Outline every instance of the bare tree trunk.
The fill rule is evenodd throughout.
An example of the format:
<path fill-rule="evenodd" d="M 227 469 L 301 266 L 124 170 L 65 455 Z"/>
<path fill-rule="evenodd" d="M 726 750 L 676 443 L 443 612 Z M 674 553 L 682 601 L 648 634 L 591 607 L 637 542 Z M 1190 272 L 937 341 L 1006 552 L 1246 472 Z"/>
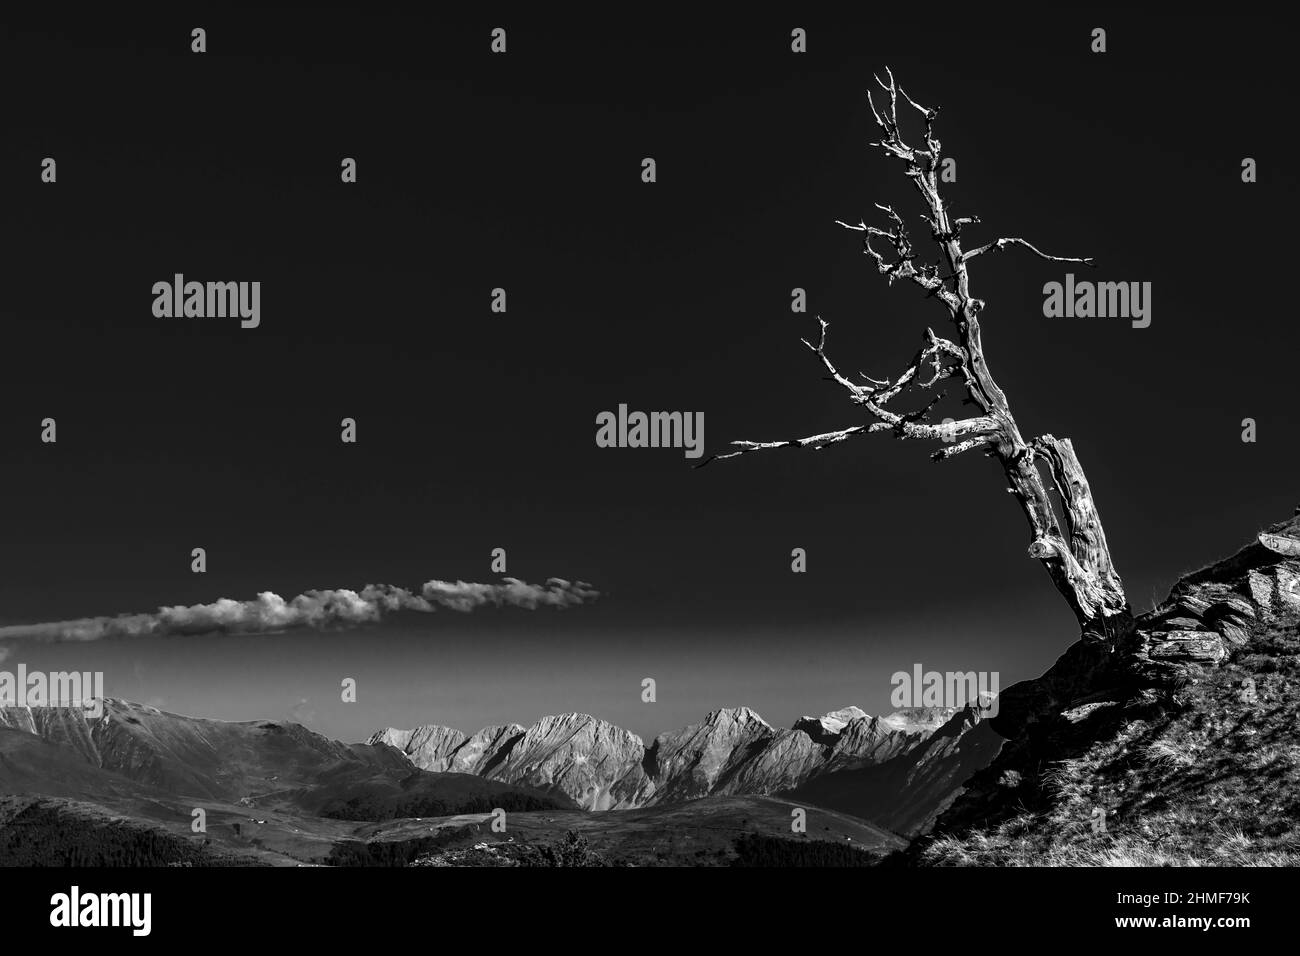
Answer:
<path fill-rule="evenodd" d="M 978 217 L 953 218 L 938 190 L 942 148 L 932 129 L 938 112 L 918 105 L 888 75 L 889 83 L 877 82 L 890 98 L 883 111 L 867 95 L 883 138 L 877 145 L 906 164 L 906 173 L 925 203 L 932 238 L 942 253 L 938 264 L 920 266 L 901 217 L 889 206 L 876 206 L 890 219 L 890 229 L 838 223 L 864 235 L 864 250 L 891 284 L 897 279 L 913 282 L 944 305 L 957 334 L 955 342 L 926 331 L 926 342 L 909 367 L 892 382 L 861 375 L 862 383 L 841 376 L 825 354 L 827 324 L 823 320 L 818 345 L 805 341 L 831 375 L 873 419 L 869 423 L 793 441 L 731 443 L 740 449 L 717 458 L 728 458 L 754 451 L 782 447 L 823 448 L 857 435 L 886 430 L 903 439 L 936 439 L 950 444 L 931 456 L 939 461 L 978 447 L 1000 461 L 1012 495 L 1019 501 L 1031 530 L 1030 555 L 1041 563 L 1075 615 L 1085 637 L 1114 643 L 1131 631 L 1132 617 L 1120 578 L 1115 570 L 1088 482 L 1070 441 L 1045 434 L 1026 442 L 1022 436 L 1005 395 L 992 376 L 984 355 L 979 318 L 986 304 L 970 292 L 969 261 L 1016 244 L 1047 260 L 1092 265 L 1091 260 L 1046 255 L 1021 238 L 1001 238 L 965 252 L 961 247 L 962 228 L 979 222 Z M 931 389 L 941 380 L 961 376 L 969 402 L 981 413 L 961 421 L 931 424 L 926 419 L 939 397 L 917 411 L 898 413 L 885 406 L 906 388 Z M 897 100 L 900 95 L 924 117 L 926 148 L 911 147 L 902 139 L 897 120 Z M 896 255 L 892 263 L 871 246 L 872 238 L 887 239 Z M 1060 495 L 1060 513 L 1052 500 L 1051 490 Z M 919 378 L 927 365 L 933 371 L 927 381 Z"/>

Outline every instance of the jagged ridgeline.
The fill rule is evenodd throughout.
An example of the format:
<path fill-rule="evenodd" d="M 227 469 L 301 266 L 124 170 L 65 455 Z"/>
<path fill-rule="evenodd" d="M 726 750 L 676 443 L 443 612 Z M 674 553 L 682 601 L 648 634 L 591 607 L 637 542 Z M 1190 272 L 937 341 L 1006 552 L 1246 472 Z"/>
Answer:
<path fill-rule="evenodd" d="M 488 727 L 471 736 L 450 727 L 430 725 L 407 730 L 385 729 L 371 736 L 369 743 L 394 746 L 422 770 L 470 773 L 563 796 L 590 810 L 621 810 L 683 802 L 711 796 L 747 794 L 816 794 L 820 805 L 856 814 L 865 807 L 879 810 L 888 827 L 905 831 L 924 825 L 951 794 L 954 772 L 990 758 L 1001 739 L 986 729 L 968 737 L 982 722 L 977 708 L 909 708 L 876 718 L 854 706 L 797 721 L 791 729 L 776 729 L 748 707 L 714 710 L 700 723 L 659 735 L 648 746 L 635 734 L 584 713 L 546 717 L 527 729 L 517 724 Z"/>

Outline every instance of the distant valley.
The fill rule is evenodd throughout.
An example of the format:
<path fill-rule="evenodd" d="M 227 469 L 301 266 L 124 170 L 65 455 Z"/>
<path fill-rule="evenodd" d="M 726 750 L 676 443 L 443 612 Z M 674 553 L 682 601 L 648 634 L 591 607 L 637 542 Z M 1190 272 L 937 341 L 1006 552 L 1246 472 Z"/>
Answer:
<path fill-rule="evenodd" d="M 647 748 L 637 736 L 586 714 L 547 716 L 529 728 L 510 723 L 471 735 L 439 726 L 379 731 L 365 744 L 341 744 L 297 724 L 271 721 L 227 722 L 174 715 L 130 701 L 107 698 L 101 718 L 89 719 L 81 708 L 0 708 L 0 803 L 0 858 L 11 866 L 143 862 L 199 865 L 404 864 L 446 853 L 485 854 L 497 843 L 513 851 L 525 843 L 582 838 L 608 862 L 717 864 L 734 861 L 737 839 L 789 841 L 793 809 L 806 809 L 808 838 L 881 854 L 904 846 L 903 836 L 860 815 L 830 789 L 823 808 L 803 796 L 843 775 L 883 770 L 876 785 L 915 810 L 897 817 L 910 825 L 931 819 L 951 798 L 951 788 L 935 794 L 917 765 L 956 766 L 946 749 L 925 759 L 929 740 L 966 739 L 981 724 L 977 714 L 922 708 L 875 718 L 851 707 L 777 730 L 748 708 L 716 710 L 700 723 L 658 736 Z M 510 821 L 504 833 L 490 827 L 490 813 L 504 808 Z M 192 823 L 201 809 L 205 827 L 197 833 Z"/>

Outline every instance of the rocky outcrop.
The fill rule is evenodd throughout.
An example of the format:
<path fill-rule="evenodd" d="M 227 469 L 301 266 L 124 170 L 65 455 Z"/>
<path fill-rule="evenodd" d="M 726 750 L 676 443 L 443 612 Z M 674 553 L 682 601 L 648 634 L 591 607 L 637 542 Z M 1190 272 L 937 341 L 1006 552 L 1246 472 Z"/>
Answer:
<path fill-rule="evenodd" d="M 712 711 L 703 722 L 674 732 L 662 734 L 654 741 L 651 756 L 651 771 L 657 783 L 655 795 L 656 802 L 693 799 L 716 792 L 751 758 L 760 751 L 767 740 L 775 734 L 775 729 L 748 707 Z"/>
<path fill-rule="evenodd" d="M 1118 741 L 1138 728 L 1158 725 L 1189 708 L 1205 688 L 1221 685 L 1225 668 L 1255 653 L 1254 644 L 1271 649 L 1300 622 L 1300 510 L 1295 517 L 1264 529 L 1234 555 L 1180 578 L 1164 601 L 1134 620 L 1132 630 L 1110 643 L 1079 640 L 1042 676 L 1010 686 L 999 696 L 999 713 L 985 722 L 1007 739 L 995 759 L 966 779 L 960 795 L 935 823 L 935 831 L 947 834 L 987 831 L 1020 812 L 1049 809 L 1061 794 L 1052 774 L 1067 761 L 1080 759 L 1102 741 Z M 1223 707 L 1206 724 L 1240 726 L 1245 720 L 1223 718 Z M 1127 746 L 1105 745 L 1116 753 L 1127 753 Z"/>
<path fill-rule="evenodd" d="M 755 794 L 769 794 L 791 790 L 820 770 L 825 760 L 825 747 L 814 742 L 803 730 L 778 730 L 763 741 L 762 747 L 740 766 L 732 777 L 721 786 L 715 789 L 714 793 Z"/>
<path fill-rule="evenodd" d="M 1008 687 L 999 697 L 999 713 L 989 721 L 1003 737 L 1015 738 L 1039 720 L 1052 720 L 1064 710 L 1098 699 L 1120 701 L 1149 688 L 1168 690 L 1197 677 L 1198 670 L 1220 664 L 1262 628 L 1285 625 L 1300 618 L 1300 518 L 1299 514 L 1286 521 L 1270 526 L 1234 555 L 1181 578 L 1163 602 L 1134 620 L 1132 627 L 1111 643 L 1085 640 L 1076 641 L 1043 676 Z"/>
<path fill-rule="evenodd" d="M 1300 514 L 1287 521 L 1268 527 L 1234 555 L 1179 580 L 1167 599 L 1139 620 L 1135 637 L 1127 651 L 1148 666 L 1145 671 L 1154 677 L 1178 673 L 1179 665 L 1214 665 L 1225 659 L 1233 650 L 1246 644 L 1251 634 L 1260 628 L 1287 623 L 1300 617 Z"/>
<path fill-rule="evenodd" d="M 371 745 L 388 744 L 403 752 L 417 768 L 435 772 L 445 772 L 451 769 L 452 756 L 466 741 L 466 735 L 458 730 L 437 725 L 424 725 L 409 731 L 386 729 L 375 734 L 366 742 Z"/>
<path fill-rule="evenodd" d="M 463 742 L 452 754 L 448 769 L 453 772 L 487 775 L 491 773 L 524 734 L 526 729 L 520 724 L 487 727 Z"/>
<path fill-rule="evenodd" d="M 642 740 L 636 735 L 587 714 L 566 714 L 546 717 L 531 727 L 511 745 L 504 757 L 488 774 L 490 778 L 566 795 L 586 809 L 599 810 L 619 809 L 644 805 L 655 788 L 642 766 L 645 750 Z"/>
<path fill-rule="evenodd" d="M 935 718 L 942 712 L 950 719 L 954 711 L 950 708 L 927 708 L 925 713 L 911 716 L 904 712 L 896 712 L 885 717 L 864 716 L 851 721 L 837 737 L 825 762 L 823 772 L 856 769 L 882 763 L 912 749 L 943 724 Z"/>
<path fill-rule="evenodd" d="M 930 707 L 913 707 L 897 710 L 881 718 L 885 725 L 896 731 L 927 736 L 947 725 L 960 708 L 946 707 L 928 706 Z"/>
<path fill-rule="evenodd" d="M 0 726 L 23 731 L 37 736 L 49 742 L 69 747 L 77 752 L 88 762 L 96 766 L 103 766 L 96 739 L 96 726 L 100 722 L 88 717 L 84 708 L 75 706 L 53 707 L 2 706 L 0 710 Z M 105 716 L 111 715 L 116 712 L 116 701 L 105 701 Z"/>
<path fill-rule="evenodd" d="M 792 729 L 804 731 L 816 744 L 832 745 L 848 724 L 856 719 L 868 717 L 866 713 L 856 706 L 850 706 L 827 714 L 821 717 L 804 716 L 795 721 Z"/>

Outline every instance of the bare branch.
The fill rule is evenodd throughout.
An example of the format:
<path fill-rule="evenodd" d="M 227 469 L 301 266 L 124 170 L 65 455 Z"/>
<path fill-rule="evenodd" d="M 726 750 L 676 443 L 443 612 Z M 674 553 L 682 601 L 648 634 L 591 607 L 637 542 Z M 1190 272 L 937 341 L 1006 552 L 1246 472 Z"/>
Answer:
<path fill-rule="evenodd" d="M 733 441 L 729 443 L 740 450 L 724 454 L 714 455 L 694 467 L 701 468 L 715 460 L 722 460 L 737 457 L 755 451 L 783 448 L 810 448 L 817 450 L 841 442 L 854 435 L 870 432 L 875 427 L 870 425 L 860 425 L 848 428 L 792 440 L 764 442 L 742 441 Z"/>
<path fill-rule="evenodd" d="M 898 90 L 891 71 L 886 66 L 886 72 L 890 82 L 886 84 L 877 76 L 873 76 L 877 84 L 890 95 L 889 107 L 883 111 L 877 109 L 872 94 L 868 91 L 868 100 L 877 123 L 886 136 L 877 145 L 910 163 L 915 163 L 915 151 L 902 140 L 897 121 L 897 100 Z"/>
<path fill-rule="evenodd" d="M 907 101 L 909 104 L 929 120 L 933 118 L 937 114 L 937 110 L 931 110 L 920 105 L 914 100 L 899 85 L 898 91 Z"/>
<path fill-rule="evenodd" d="M 874 393 L 875 389 L 869 386 L 861 386 L 854 383 L 842 375 L 825 354 L 826 333 L 828 326 L 827 322 L 818 317 L 820 328 L 820 338 L 817 346 L 813 346 L 807 339 L 801 339 L 802 343 L 816 355 L 833 379 L 844 387 L 858 403 L 864 402 L 866 397 Z"/>
<path fill-rule="evenodd" d="M 899 420 L 894 430 L 897 437 L 909 439 L 926 439 L 952 442 L 964 436 L 972 436 L 979 439 L 980 444 L 996 440 L 1001 427 L 997 419 L 991 416 L 981 416 L 950 422 L 944 422 L 936 424 L 920 424 L 904 420 L 904 416 L 894 416 Z M 948 458 L 957 451 L 950 451 Z"/>
<path fill-rule="evenodd" d="M 938 115 L 939 109 L 930 109 L 921 105 L 914 100 L 899 86 L 898 91 L 912 107 L 922 114 L 926 122 L 925 135 L 928 151 L 924 153 L 930 160 L 932 169 L 938 164 L 941 148 L 941 144 L 935 137 L 933 133 L 933 124 Z"/>
<path fill-rule="evenodd" d="M 863 251 L 875 261 L 879 273 L 885 276 L 890 284 L 896 279 L 911 280 L 932 295 L 939 296 L 952 310 L 960 307 L 957 298 L 945 288 L 945 280 L 953 277 L 940 278 L 938 267 L 928 265 L 917 268 L 912 262 L 917 258 L 903 224 L 891 207 L 880 206 L 895 222 L 895 231 L 887 231 L 861 222 L 855 225 L 839 220 L 834 221 L 844 228 L 864 234 Z M 897 259 L 891 263 L 870 244 L 873 236 L 888 239 L 893 246 Z"/>
<path fill-rule="evenodd" d="M 949 340 L 937 337 L 931 329 L 927 329 L 928 344 L 918 352 L 909 366 L 892 385 L 887 380 L 872 398 L 878 403 L 883 405 L 892 399 L 904 388 L 911 383 L 920 388 L 930 388 L 940 380 L 945 379 L 960 371 L 965 372 L 966 356 L 959 346 Z M 931 365 L 934 373 L 928 381 L 915 381 L 921 369 L 928 361 Z M 955 358 L 959 364 L 954 366 L 946 366 L 941 363 L 944 356 Z"/>
<path fill-rule="evenodd" d="M 951 441 L 962 435 L 977 433 L 975 437 L 961 441 L 932 455 L 933 460 L 944 460 L 969 449 L 990 444 L 995 437 L 991 432 L 997 428 L 997 422 L 987 416 L 931 425 L 915 423 L 911 418 L 922 413 L 914 412 L 909 415 L 887 414 L 888 419 L 797 439 L 761 442 L 740 440 L 728 443 L 739 450 L 724 454 L 714 455 L 694 467 L 700 468 L 716 460 L 725 460 L 758 451 L 786 448 L 818 450 L 841 442 L 856 435 L 890 431 L 898 438 Z"/>
<path fill-rule="evenodd" d="M 1008 237 L 999 239 L 964 253 L 961 262 L 966 262 L 989 251 L 1001 251 L 1009 245 L 1019 245 L 1028 249 L 1041 258 L 1049 261 L 1078 263 L 1096 267 L 1093 257 L 1078 258 L 1053 256 L 1043 252 L 1024 239 L 1016 237 Z"/>
<path fill-rule="evenodd" d="M 937 396 L 921 409 L 900 413 L 886 409 L 884 405 L 911 384 L 927 361 L 931 361 L 935 373 L 929 382 L 915 384 L 919 387 L 930 387 L 938 380 L 966 370 L 964 352 L 956 343 L 938 336 L 930 329 L 926 330 L 928 344 L 919 351 L 911 364 L 894 382 L 875 380 L 863 375 L 872 385 L 859 385 L 843 375 L 825 353 L 828 323 L 819 318 L 820 336 L 816 345 L 806 339 L 800 341 L 815 354 L 831 378 L 848 392 L 852 401 L 864 407 L 876 420 L 871 423 L 796 439 L 760 442 L 744 440 L 730 442 L 738 450 L 725 454 L 712 456 L 696 467 L 702 467 L 712 461 L 732 458 L 755 451 L 783 448 L 810 448 L 818 450 L 859 434 L 888 431 L 903 439 L 926 439 L 950 442 L 971 434 L 978 437 L 947 450 L 941 457 L 945 458 L 979 444 L 988 444 L 1000 425 L 994 417 L 982 416 L 951 423 L 927 424 L 923 420 L 941 396 Z M 956 358 L 960 364 L 946 366 L 941 363 L 941 356 Z"/>
<path fill-rule="evenodd" d="M 982 436 L 968 439 L 935 452 L 930 456 L 933 461 L 943 461 L 969 450 L 980 447 L 987 447 L 993 443 L 993 438 L 989 436 Z"/>
<path fill-rule="evenodd" d="M 892 384 L 889 379 L 879 380 L 858 372 L 869 384 L 860 386 L 841 374 L 825 352 L 828 324 L 818 316 L 820 328 L 819 342 L 815 346 L 805 338 L 801 342 L 816 355 L 832 379 L 848 390 L 854 402 L 874 409 L 886 404 L 913 382 L 927 361 L 931 362 L 935 373 L 928 382 L 916 382 L 917 387 L 928 388 L 941 379 L 947 378 L 959 371 L 969 375 L 964 351 L 955 342 L 936 336 L 931 328 L 926 330 L 928 344 L 919 351 L 905 371 Z M 955 358 L 959 364 L 947 366 L 942 364 L 941 356 Z"/>

